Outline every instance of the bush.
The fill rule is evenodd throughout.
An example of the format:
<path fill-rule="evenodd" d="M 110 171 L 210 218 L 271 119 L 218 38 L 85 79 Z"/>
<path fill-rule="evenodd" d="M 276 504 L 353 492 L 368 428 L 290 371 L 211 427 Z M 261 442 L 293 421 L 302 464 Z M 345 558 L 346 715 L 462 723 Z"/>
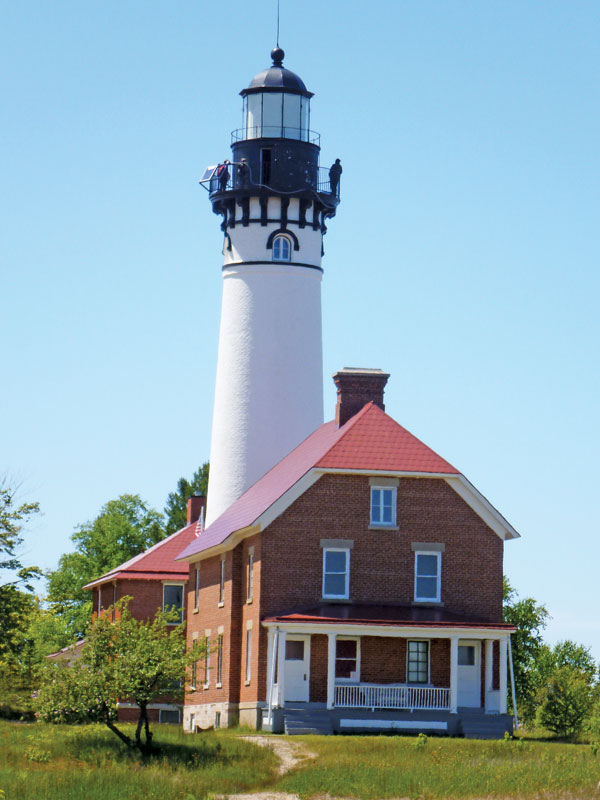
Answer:
<path fill-rule="evenodd" d="M 560 737 L 572 737 L 581 731 L 592 707 L 593 699 L 593 690 L 589 680 L 585 674 L 571 666 L 565 666 L 559 668 L 550 676 L 538 695 L 539 705 L 537 713 L 537 723 L 555 733 Z"/>

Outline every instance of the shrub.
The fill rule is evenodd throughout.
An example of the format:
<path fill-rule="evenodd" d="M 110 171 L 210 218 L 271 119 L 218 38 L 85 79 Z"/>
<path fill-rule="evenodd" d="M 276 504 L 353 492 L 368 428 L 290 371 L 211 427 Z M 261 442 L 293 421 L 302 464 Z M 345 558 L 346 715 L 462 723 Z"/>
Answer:
<path fill-rule="evenodd" d="M 545 685 L 540 691 L 538 696 L 539 704 L 537 715 L 537 723 L 555 733 L 560 737 L 571 737 L 580 732 L 591 709 L 593 698 L 593 690 L 586 675 L 572 666 L 565 666 L 559 668 L 550 676 Z"/>

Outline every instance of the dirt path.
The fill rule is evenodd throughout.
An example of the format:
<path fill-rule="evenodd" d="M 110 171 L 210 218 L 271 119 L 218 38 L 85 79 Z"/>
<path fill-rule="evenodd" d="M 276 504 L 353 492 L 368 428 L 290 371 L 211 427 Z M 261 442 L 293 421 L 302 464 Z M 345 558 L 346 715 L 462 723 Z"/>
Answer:
<path fill-rule="evenodd" d="M 247 735 L 240 738 L 263 747 L 271 748 L 279 759 L 278 775 L 282 776 L 303 762 L 316 757 L 316 754 L 310 751 L 301 743 L 295 743 L 275 737 L 256 735 Z M 232 795 L 218 795 L 215 800 L 299 800 L 298 795 L 272 791 L 267 791 L 262 792 Z"/>

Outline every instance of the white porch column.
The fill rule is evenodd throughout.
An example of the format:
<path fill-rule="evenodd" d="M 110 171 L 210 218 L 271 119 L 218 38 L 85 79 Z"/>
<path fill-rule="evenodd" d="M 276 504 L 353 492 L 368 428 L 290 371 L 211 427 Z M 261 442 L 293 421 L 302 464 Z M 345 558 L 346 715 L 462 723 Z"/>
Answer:
<path fill-rule="evenodd" d="M 499 685 L 500 695 L 499 710 L 501 714 L 507 714 L 507 664 L 508 642 L 507 637 L 504 637 L 499 640 L 500 647 L 499 662 Z"/>
<path fill-rule="evenodd" d="M 335 672 L 336 650 L 336 633 L 328 633 L 328 660 L 327 683 L 327 709 L 331 709 L 334 707 L 335 697 Z"/>
<path fill-rule="evenodd" d="M 270 627 L 268 630 L 267 655 L 267 694 L 266 698 L 268 711 L 268 722 L 271 723 L 273 702 L 275 669 L 275 651 L 277 635 L 277 631 Z"/>
<path fill-rule="evenodd" d="M 455 636 L 451 637 L 450 658 L 450 713 L 457 713 L 458 705 L 458 645 L 459 639 Z"/>
<path fill-rule="evenodd" d="M 485 710 L 488 711 L 492 710 L 490 707 L 490 693 L 493 689 L 493 640 L 489 639 L 485 639 L 485 671 L 484 694 L 484 702 Z"/>
<path fill-rule="evenodd" d="M 285 663 L 286 641 L 286 632 L 280 630 L 278 637 L 278 667 L 277 671 L 278 699 L 277 705 L 280 707 L 284 707 L 285 677 Z"/>

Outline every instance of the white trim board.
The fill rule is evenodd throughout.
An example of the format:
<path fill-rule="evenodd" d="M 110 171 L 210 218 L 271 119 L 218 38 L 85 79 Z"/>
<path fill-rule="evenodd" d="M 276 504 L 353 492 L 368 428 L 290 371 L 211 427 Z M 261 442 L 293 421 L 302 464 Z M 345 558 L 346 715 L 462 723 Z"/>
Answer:
<path fill-rule="evenodd" d="M 407 720 L 390 720 L 340 719 L 340 728 L 372 728 L 401 729 L 412 730 L 416 729 L 439 730 L 447 730 L 448 726 L 447 722 L 428 720 L 419 721 Z"/>

